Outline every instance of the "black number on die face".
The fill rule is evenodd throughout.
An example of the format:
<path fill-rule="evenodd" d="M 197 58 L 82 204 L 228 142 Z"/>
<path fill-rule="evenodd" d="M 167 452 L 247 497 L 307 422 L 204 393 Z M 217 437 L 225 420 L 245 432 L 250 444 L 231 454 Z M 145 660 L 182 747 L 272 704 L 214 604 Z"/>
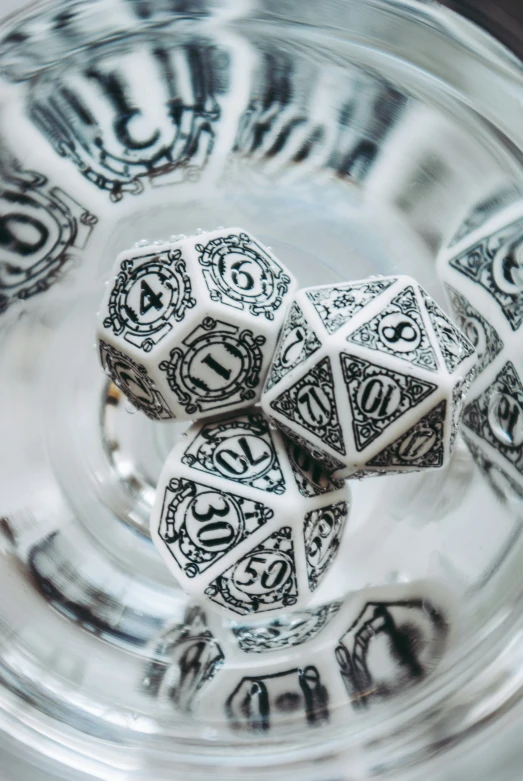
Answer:
<path fill-rule="evenodd" d="M 366 380 L 362 383 L 358 391 L 357 400 L 358 405 L 365 414 L 373 418 L 381 418 L 388 417 L 396 411 L 401 402 L 401 391 L 397 382 L 390 378 L 384 375 L 379 375 Z"/>
<path fill-rule="evenodd" d="M 290 365 L 299 360 L 305 344 L 305 334 L 302 327 L 298 326 L 289 333 L 281 346 L 280 359 L 281 364 L 285 368 Z"/>
<path fill-rule="evenodd" d="M 243 370 L 242 356 L 239 351 L 235 351 L 233 346 L 216 344 L 212 346 L 212 351 L 205 347 L 193 355 L 190 361 L 188 372 L 189 378 L 197 387 L 214 391 L 226 388 L 230 383 L 235 381 Z"/>
<path fill-rule="evenodd" d="M 234 573 L 234 582 L 241 590 L 249 594 L 256 595 L 272 591 L 279 588 L 287 582 L 292 575 L 292 564 L 285 555 L 279 552 L 271 552 L 245 557 L 237 566 Z"/>
<path fill-rule="evenodd" d="M 326 424 L 330 419 L 332 410 L 330 401 L 326 394 L 321 387 L 316 387 L 312 385 L 307 385 L 297 397 L 298 406 L 298 410 L 302 418 L 309 424 L 321 426 Z"/>
<path fill-rule="evenodd" d="M 0 246 L 16 254 L 26 257 L 34 254 L 40 251 L 47 243 L 49 239 L 49 230 L 42 222 L 29 215 L 14 212 L 0 217 Z"/>
<path fill-rule="evenodd" d="M 506 393 L 498 393 L 493 395 L 489 409 L 488 417 L 491 429 L 495 436 L 504 444 L 509 447 L 520 447 L 523 442 L 523 409 L 516 399 Z"/>
<path fill-rule="evenodd" d="M 272 459 L 272 454 L 268 445 L 259 437 L 244 435 L 230 438 L 216 448 L 213 458 L 218 470 L 226 476 L 233 476 L 252 477 L 264 471 Z"/>
<path fill-rule="evenodd" d="M 420 344 L 421 336 L 418 326 L 411 318 L 402 314 L 390 314 L 383 318 L 379 327 L 379 332 L 382 339 L 387 345 L 392 346 L 395 350 L 409 352 L 414 349 Z"/>
<path fill-rule="evenodd" d="M 230 499 L 221 494 L 210 492 L 201 494 L 190 503 L 185 516 L 187 534 L 197 546 L 207 550 L 216 551 L 225 550 L 229 548 L 239 533 L 241 525 L 241 519 L 237 510 L 233 505 Z"/>

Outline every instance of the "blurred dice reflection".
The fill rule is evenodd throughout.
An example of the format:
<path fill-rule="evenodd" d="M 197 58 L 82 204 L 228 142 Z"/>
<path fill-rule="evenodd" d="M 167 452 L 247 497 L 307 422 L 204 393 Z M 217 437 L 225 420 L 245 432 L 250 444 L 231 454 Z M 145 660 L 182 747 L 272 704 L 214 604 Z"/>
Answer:
<path fill-rule="evenodd" d="M 463 432 L 472 454 L 484 473 L 498 486 L 502 475 L 503 492 L 520 492 L 523 481 L 523 323 L 523 195 L 514 187 L 509 187 L 493 194 L 474 207 L 463 221 L 438 260 L 438 272 L 444 284 L 455 319 L 475 345 L 478 355 L 475 378 L 463 412 Z"/>
<path fill-rule="evenodd" d="M 146 671 L 142 684 L 147 692 L 180 710 L 194 713 L 209 723 L 227 722 L 232 731 L 249 734 L 267 734 L 300 724 L 307 727 L 345 719 L 347 714 L 373 702 L 397 695 L 425 679 L 437 666 L 449 646 L 453 608 L 449 595 L 436 583 L 430 581 L 367 589 L 350 595 L 345 601 L 300 611 L 268 621 L 257 620 L 253 623 L 223 622 L 218 614 L 195 607 L 188 610 L 185 623 L 168 629 L 155 642 L 153 653 L 157 658 Z"/>

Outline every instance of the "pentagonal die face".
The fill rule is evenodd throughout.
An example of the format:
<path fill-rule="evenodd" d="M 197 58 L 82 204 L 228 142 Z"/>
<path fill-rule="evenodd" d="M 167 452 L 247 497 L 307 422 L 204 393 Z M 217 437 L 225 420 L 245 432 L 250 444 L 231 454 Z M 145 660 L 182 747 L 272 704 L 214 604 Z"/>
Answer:
<path fill-rule="evenodd" d="M 251 410 L 193 425 L 170 454 L 159 481 L 151 521 L 152 538 L 166 564 L 187 592 L 211 600 L 214 605 L 241 615 L 294 608 L 307 603 L 327 573 L 336 556 L 349 511 L 349 493 L 343 482 L 332 480 L 325 471 L 294 443 L 285 441 L 281 434 L 270 428 L 268 420 L 258 409 Z"/>
<path fill-rule="evenodd" d="M 313 449 L 316 457 L 322 459 L 336 476 L 364 476 L 442 467 L 450 457 L 470 375 L 475 363 L 474 347 L 426 292 L 410 277 L 397 276 L 306 289 L 298 292 L 289 310 L 268 376 L 262 400 L 263 409 L 289 436 Z"/>
<path fill-rule="evenodd" d="M 168 243 L 137 247 L 119 256 L 101 307 L 97 331 L 102 365 L 134 405 L 154 419 L 194 419 L 247 406 L 258 400 L 289 298 L 295 286 L 293 278 L 273 255 L 250 235 L 239 229 L 221 229 Z"/>
<path fill-rule="evenodd" d="M 522 358 L 523 314 L 523 200 L 517 190 L 509 189 L 494 194 L 473 209 L 438 258 L 438 273 L 446 289 L 451 309 L 457 322 L 475 344 L 478 355 L 477 372 L 463 412 L 463 432 L 472 454 L 481 468 L 488 462 L 491 476 L 506 475 L 505 482 L 519 485 L 523 475 L 523 362 Z"/>

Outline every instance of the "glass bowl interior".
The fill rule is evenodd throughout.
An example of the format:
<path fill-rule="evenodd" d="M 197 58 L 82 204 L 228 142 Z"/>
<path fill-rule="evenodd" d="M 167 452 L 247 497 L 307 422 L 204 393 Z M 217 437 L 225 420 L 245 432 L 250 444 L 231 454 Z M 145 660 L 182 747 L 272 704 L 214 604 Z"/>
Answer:
<path fill-rule="evenodd" d="M 302 670 L 333 650 L 337 635 L 323 631 L 280 654 L 227 655 L 220 647 L 233 646 L 235 623 L 188 602 L 160 562 L 148 535 L 148 518 L 161 465 L 185 425 L 152 422 L 129 407 L 101 371 L 94 345 L 95 316 L 116 252 L 142 240 L 153 241 L 223 225 L 240 225 L 271 247 L 305 286 L 402 272 L 413 276 L 445 307 L 434 259 L 472 204 L 499 188 L 521 186 L 521 129 L 516 106 L 523 80 L 519 63 L 485 34 L 439 6 L 415 2 L 306 2 L 73 0 L 41 5 L 5 23 L 0 32 L 0 397 L 2 401 L 0 527 L 0 728 L 41 770 L 49 762 L 99 778 L 204 777 L 271 777 L 285 765 L 316 781 L 366 772 L 385 777 L 392 769 L 428 757 L 428 747 L 457 737 L 474 723 L 502 663 L 516 675 L 523 482 L 485 481 L 460 438 L 448 469 L 351 483 L 353 503 L 346 542 L 314 605 L 315 611 L 339 601 L 350 613 L 361 589 L 378 588 L 378 595 L 410 594 L 430 614 L 430 604 L 443 605 L 448 635 L 423 683 L 363 708 L 354 707 L 334 669 L 328 696 L 328 717 L 311 726 L 299 707 L 283 706 L 284 719 L 263 728 L 236 729 L 224 703 L 240 679 L 282 664 Z M 182 627 L 193 622 L 212 663 L 211 693 L 191 715 L 173 695 L 180 666 L 172 652 Z M 265 636 L 259 625 L 249 637 Z"/>

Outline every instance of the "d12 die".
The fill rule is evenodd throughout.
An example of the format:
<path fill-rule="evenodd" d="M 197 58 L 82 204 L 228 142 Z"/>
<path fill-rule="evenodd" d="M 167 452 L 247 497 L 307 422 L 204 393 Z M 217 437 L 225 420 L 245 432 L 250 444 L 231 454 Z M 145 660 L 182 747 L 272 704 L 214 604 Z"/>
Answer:
<path fill-rule="evenodd" d="M 136 247 L 118 256 L 114 279 L 108 286 L 100 311 L 97 331 L 101 361 L 104 368 L 133 404 L 154 419 L 193 419 L 247 406 L 258 400 L 290 295 L 295 286 L 293 278 L 273 255 L 250 235 L 239 229 L 220 229 L 168 243 Z"/>
<path fill-rule="evenodd" d="M 307 603 L 325 576 L 337 553 L 349 511 L 349 491 L 342 481 L 333 480 L 305 451 L 270 427 L 268 419 L 258 410 L 251 409 L 245 412 L 193 425 L 170 454 L 161 475 L 151 519 L 152 538 L 165 562 L 187 592 L 207 598 L 215 605 L 242 615 L 287 609 Z"/>
<path fill-rule="evenodd" d="M 472 345 L 428 294 L 410 277 L 396 276 L 298 290 L 284 323 L 262 398 L 263 409 L 289 436 L 313 449 L 317 458 L 323 459 L 336 476 L 366 476 L 397 471 L 412 471 L 443 466 L 448 459 L 453 446 L 469 375 L 475 363 L 475 353 Z"/>
<path fill-rule="evenodd" d="M 219 617 L 207 616 L 214 635 L 218 637 L 225 661 L 207 685 L 194 694 L 193 711 L 211 722 L 223 723 L 224 719 L 231 730 L 248 735 L 277 734 L 287 728 L 295 729 L 297 724 L 306 729 L 350 718 L 351 713 L 390 698 L 425 680 L 442 659 L 451 641 L 455 610 L 452 596 L 433 580 L 366 589 L 346 596 L 346 600 L 290 613 L 276 618 L 260 617 L 247 623 L 240 619 L 215 626 Z"/>
<path fill-rule="evenodd" d="M 445 286 L 456 321 L 475 344 L 478 355 L 477 373 L 463 413 L 463 430 L 472 453 L 484 451 L 485 456 L 516 482 L 523 477 L 523 356 L 521 342 L 523 335 L 523 197 L 513 188 L 496 193 L 476 206 L 464 220 L 446 248 L 439 254 L 438 273 Z"/>

